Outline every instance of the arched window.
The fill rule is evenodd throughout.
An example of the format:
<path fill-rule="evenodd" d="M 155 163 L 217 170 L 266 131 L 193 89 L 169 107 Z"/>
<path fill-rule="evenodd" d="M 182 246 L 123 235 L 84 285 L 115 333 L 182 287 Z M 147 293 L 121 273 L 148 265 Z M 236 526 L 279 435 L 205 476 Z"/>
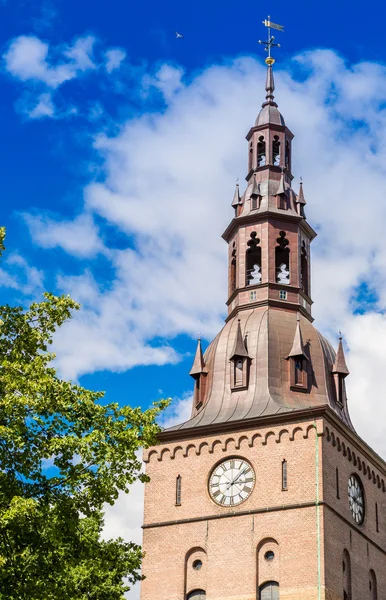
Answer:
<path fill-rule="evenodd" d="M 252 169 L 253 165 L 253 145 L 251 141 L 249 149 L 249 154 L 248 165 L 249 171 Z"/>
<path fill-rule="evenodd" d="M 258 235 L 254 231 L 250 234 L 250 238 L 247 243 L 248 248 L 246 252 L 246 285 L 257 285 L 261 283 L 261 248 L 258 244 L 260 243 L 260 239 L 256 237 Z"/>
<path fill-rule="evenodd" d="M 266 144 L 263 136 L 260 136 L 259 139 L 257 147 L 257 165 L 258 167 L 265 166 L 266 164 Z"/>
<path fill-rule="evenodd" d="M 181 475 L 178 475 L 176 479 L 176 503 L 175 501 L 176 506 L 180 506 L 181 504 L 181 486 L 182 480 Z"/>
<path fill-rule="evenodd" d="M 288 140 L 287 140 L 285 144 L 285 166 L 289 171 L 290 169 L 290 144 Z"/>
<path fill-rule="evenodd" d="M 303 241 L 302 245 L 301 256 L 301 288 L 304 292 L 305 294 L 309 295 L 309 288 L 308 269 L 308 265 L 307 254 L 305 246 L 305 242 Z"/>
<path fill-rule="evenodd" d="M 289 242 L 286 236 L 286 232 L 281 230 L 280 236 L 277 240 L 278 245 L 275 249 L 275 258 L 276 278 L 276 282 L 285 285 L 290 285 L 290 258 Z"/>
<path fill-rule="evenodd" d="M 273 165 L 278 166 L 280 166 L 280 145 L 279 136 L 275 135 L 272 144 L 272 159 Z"/>
<path fill-rule="evenodd" d="M 287 461 L 284 459 L 283 458 L 282 465 L 282 490 L 287 490 L 288 488 L 287 468 Z"/>
<path fill-rule="evenodd" d="M 259 591 L 259 600 L 279 600 L 279 585 L 277 582 L 271 581 L 260 586 Z"/>
<path fill-rule="evenodd" d="M 343 592 L 344 600 L 352 600 L 351 581 L 351 563 L 350 556 L 346 548 L 343 552 L 342 562 L 343 580 Z"/>
<path fill-rule="evenodd" d="M 369 577 L 369 600 L 378 600 L 377 587 L 377 581 L 375 573 L 373 570 L 370 570 Z"/>
<path fill-rule="evenodd" d="M 230 293 L 234 292 L 236 288 L 236 263 L 237 265 L 236 256 L 236 244 L 237 243 L 233 242 L 232 252 L 232 256 L 230 268 Z"/>
<path fill-rule="evenodd" d="M 187 600 L 205 600 L 206 598 L 206 592 L 203 590 L 197 589 L 199 590 L 194 590 L 190 592 L 187 596 Z"/>

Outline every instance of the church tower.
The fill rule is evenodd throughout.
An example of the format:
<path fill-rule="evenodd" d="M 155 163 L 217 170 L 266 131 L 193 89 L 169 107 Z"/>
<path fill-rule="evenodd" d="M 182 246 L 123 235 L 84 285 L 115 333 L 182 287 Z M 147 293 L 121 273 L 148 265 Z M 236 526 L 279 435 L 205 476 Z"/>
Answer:
<path fill-rule="evenodd" d="M 192 412 L 190 420 L 160 433 L 158 446 L 148 449 L 144 458 L 150 481 L 145 488 L 144 549 L 142 600 L 386 600 L 386 464 L 356 433 L 350 420 L 345 385 L 348 372 L 341 339 L 337 350 L 313 327 L 311 289 L 310 246 L 316 234 L 306 219 L 303 185 L 294 192 L 292 169 L 292 135 L 274 99 L 273 59 L 267 58 L 266 100 L 247 136 L 248 149 L 245 191 L 236 186 L 232 204 L 233 218 L 222 236 L 228 244 L 228 314 L 225 325 L 203 354 L 199 339 L 191 372 L 194 383 Z"/>

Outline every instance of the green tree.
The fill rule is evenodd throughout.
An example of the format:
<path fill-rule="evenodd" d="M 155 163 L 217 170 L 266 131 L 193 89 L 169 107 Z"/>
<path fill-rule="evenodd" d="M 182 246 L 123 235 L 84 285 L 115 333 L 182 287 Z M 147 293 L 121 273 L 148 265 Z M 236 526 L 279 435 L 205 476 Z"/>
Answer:
<path fill-rule="evenodd" d="M 143 482 L 148 479 L 141 472 L 141 462 L 138 458 L 138 449 L 154 444 L 159 428 L 154 420 L 169 401 L 161 399 L 148 410 L 102 403 L 103 393 L 91 391 L 59 378 L 52 363 L 54 356 L 48 350 L 55 332 L 79 306 L 68 296 L 58 297 L 46 292 L 44 301 L 32 304 L 28 310 L 18 307 L 0 306 L 0 599 L 15 600 L 121 600 L 131 584 L 140 579 L 141 551 L 139 546 L 121 539 L 105 541 L 101 538 L 104 503 L 114 503 L 120 492 L 128 492 L 130 484 L 139 479 Z M 0 254 L 4 249 L 4 229 L 0 229 Z"/>

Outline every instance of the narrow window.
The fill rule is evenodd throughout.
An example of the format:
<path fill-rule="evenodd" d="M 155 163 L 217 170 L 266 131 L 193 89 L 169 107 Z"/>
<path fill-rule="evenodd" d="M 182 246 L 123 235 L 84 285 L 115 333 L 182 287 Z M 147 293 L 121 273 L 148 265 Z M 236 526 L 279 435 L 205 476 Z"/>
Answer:
<path fill-rule="evenodd" d="M 375 505 L 375 509 L 376 525 L 376 532 L 379 532 L 379 519 L 378 508 L 378 504 L 376 501 Z"/>
<path fill-rule="evenodd" d="M 309 295 L 308 267 L 307 254 L 305 246 L 305 242 L 303 241 L 301 253 L 301 265 L 300 282 L 301 288 L 304 292 L 305 294 Z"/>
<path fill-rule="evenodd" d="M 236 257 L 236 244 L 237 243 L 233 242 L 232 257 L 230 269 L 230 293 L 234 292 L 236 288 L 236 262 L 237 264 Z"/>
<path fill-rule="evenodd" d="M 272 155 L 273 165 L 278 166 L 280 166 L 280 145 L 279 136 L 275 135 L 273 140 L 272 147 Z"/>
<path fill-rule="evenodd" d="M 302 386 L 303 384 L 304 361 L 303 357 L 297 357 L 295 361 L 295 385 L 298 386 Z"/>
<path fill-rule="evenodd" d="M 248 160 L 249 172 L 252 169 L 253 165 L 253 146 L 251 141 L 250 145 L 249 154 L 249 162 Z"/>
<path fill-rule="evenodd" d="M 253 196 L 251 200 L 251 210 L 256 210 L 258 207 L 258 197 L 254 196 Z"/>
<path fill-rule="evenodd" d="M 250 291 L 250 301 L 256 300 L 257 296 L 257 294 L 256 290 L 252 290 L 254 291 Z"/>
<path fill-rule="evenodd" d="M 343 595 L 345 600 L 352 600 L 351 581 L 351 565 L 350 556 L 346 548 L 343 553 L 343 560 L 342 558 L 343 564 Z"/>
<path fill-rule="evenodd" d="M 371 568 L 369 575 L 369 596 L 370 600 L 378 600 L 377 587 L 377 581 L 375 573 Z"/>
<path fill-rule="evenodd" d="M 340 469 L 336 468 L 336 495 L 337 499 L 340 499 L 339 480 L 339 470 Z"/>
<path fill-rule="evenodd" d="M 250 238 L 247 243 L 248 248 L 246 252 L 246 285 L 257 285 L 261 283 L 262 276 L 261 273 L 261 248 L 258 244 L 260 243 L 260 239 L 256 237 L 256 232 L 254 231 L 250 234 Z"/>
<path fill-rule="evenodd" d="M 287 474 L 287 461 L 284 459 L 282 462 L 282 490 L 286 490 L 288 489 Z"/>
<path fill-rule="evenodd" d="M 279 299 L 282 300 L 287 300 L 287 291 L 283 290 L 279 290 Z"/>
<path fill-rule="evenodd" d="M 259 136 L 259 141 L 257 147 L 257 157 L 258 155 L 257 161 L 257 165 L 258 167 L 265 166 L 266 164 L 266 144 L 263 136 Z"/>
<path fill-rule="evenodd" d="M 237 359 L 235 362 L 235 372 L 234 377 L 235 387 L 239 387 L 243 386 L 244 382 L 243 369 L 244 363 L 243 359 Z"/>
<path fill-rule="evenodd" d="M 286 238 L 286 231 L 280 231 L 280 237 L 277 238 L 278 245 L 275 249 L 276 282 L 281 284 L 288 285 L 290 284 L 290 271 L 289 266 L 290 262 L 289 258 L 290 252 L 289 247 L 289 242 Z"/>
<path fill-rule="evenodd" d="M 285 166 L 289 171 L 290 169 L 290 144 L 288 140 L 287 140 L 285 144 Z"/>
<path fill-rule="evenodd" d="M 180 506 L 181 504 L 181 481 L 182 479 L 180 475 L 178 475 L 176 479 L 176 506 Z"/>

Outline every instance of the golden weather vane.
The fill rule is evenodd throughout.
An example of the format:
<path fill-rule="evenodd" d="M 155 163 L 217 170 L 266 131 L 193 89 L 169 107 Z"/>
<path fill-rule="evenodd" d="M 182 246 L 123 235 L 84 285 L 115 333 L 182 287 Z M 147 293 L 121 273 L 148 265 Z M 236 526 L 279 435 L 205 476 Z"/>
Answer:
<path fill-rule="evenodd" d="M 275 60 L 271 55 L 271 49 L 274 47 L 280 47 L 280 44 L 274 43 L 275 37 L 271 33 L 271 28 L 279 31 L 284 32 L 284 26 L 274 23 L 270 19 L 269 15 L 268 18 L 261 22 L 268 28 L 268 40 L 266 41 L 259 40 L 258 44 L 259 43 L 265 45 L 265 51 L 268 52 L 268 56 L 265 60 L 266 64 L 270 66 L 274 64 Z"/>

